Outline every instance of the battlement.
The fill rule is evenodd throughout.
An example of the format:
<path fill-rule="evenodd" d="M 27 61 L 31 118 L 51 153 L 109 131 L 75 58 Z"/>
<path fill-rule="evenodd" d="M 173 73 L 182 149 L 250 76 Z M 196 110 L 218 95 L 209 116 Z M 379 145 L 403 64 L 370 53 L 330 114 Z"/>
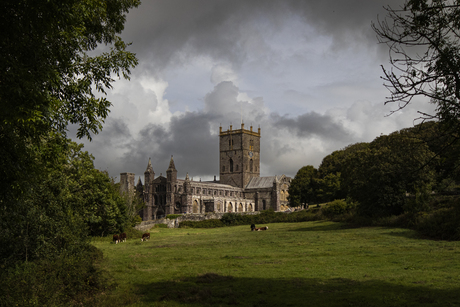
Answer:
<path fill-rule="evenodd" d="M 233 130 L 231 124 L 227 131 L 223 131 L 222 128 L 223 127 L 220 127 L 219 132 L 219 136 L 231 135 L 236 134 L 247 134 L 261 138 L 261 129 L 259 126 L 258 131 L 258 132 L 253 131 L 253 127 L 251 125 L 249 130 L 244 129 L 244 123 L 241 124 L 241 129 Z"/>

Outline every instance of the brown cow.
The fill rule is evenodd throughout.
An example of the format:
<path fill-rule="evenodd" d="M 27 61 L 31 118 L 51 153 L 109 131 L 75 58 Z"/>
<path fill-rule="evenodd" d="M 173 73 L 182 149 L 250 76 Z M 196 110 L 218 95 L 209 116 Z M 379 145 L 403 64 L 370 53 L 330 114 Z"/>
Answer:
<path fill-rule="evenodd" d="M 123 233 L 119 235 L 119 238 L 120 242 L 126 242 L 127 238 L 127 237 L 126 233 Z"/>
<path fill-rule="evenodd" d="M 117 244 L 119 241 L 119 236 L 115 234 L 113 236 L 113 243 Z"/>
<path fill-rule="evenodd" d="M 144 233 L 142 236 L 141 241 L 145 241 L 149 239 L 150 239 L 150 233 Z"/>
<path fill-rule="evenodd" d="M 264 226 L 266 227 L 255 228 L 255 231 L 259 231 L 268 230 L 268 226 Z"/>

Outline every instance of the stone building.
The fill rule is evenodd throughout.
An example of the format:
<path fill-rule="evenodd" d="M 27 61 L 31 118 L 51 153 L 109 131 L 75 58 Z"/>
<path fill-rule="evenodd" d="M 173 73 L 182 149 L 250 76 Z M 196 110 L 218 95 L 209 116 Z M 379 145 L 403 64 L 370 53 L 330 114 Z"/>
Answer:
<path fill-rule="evenodd" d="M 241 124 L 241 129 L 235 130 L 230 126 L 229 130 L 223 132 L 220 126 L 219 137 L 219 147 L 220 151 L 219 164 L 220 179 L 204 182 L 191 180 L 188 173 L 185 179 L 178 179 L 174 161 L 172 155 L 165 177 L 161 174 L 155 178 L 155 173 L 152 166 L 150 158 L 144 176 L 144 186 L 140 179 L 134 187 L 134 173 L 120 173 L 120 179 L 121 191 L 135 190 L 144 198 L 145 206 L 141 213 L 143 221 L 159 218 L 168 214 L 219 212 L 245 212 L 265 210 L 270 208 L 276 211 L 283 210 L 287 205 L 288 188 L 292 179 L 284 175 L 276 176 L 260 177 L 260 150 L 261 128 L 256 133 L 251 125 L 250 130 L 243 129 L 245 124 Z"/>

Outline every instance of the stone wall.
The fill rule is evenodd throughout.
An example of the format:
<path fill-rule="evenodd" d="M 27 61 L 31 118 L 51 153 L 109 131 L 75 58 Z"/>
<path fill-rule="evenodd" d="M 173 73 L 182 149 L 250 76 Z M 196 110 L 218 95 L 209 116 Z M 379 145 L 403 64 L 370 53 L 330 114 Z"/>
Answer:
<path fill-rule="evenodd" d="M 146 231 L 152 228 L 157 224 L 166 224 L 168 228 L 178 228 L 181 221 L 201 221 L 211 219 L 221 219 L 225 213 L 206 213 L 204 214 L 185 214 L 175 219 L 162 218 L 156 220 L 144 221 L 140 224 L 134 227 L 136 229 L 142 231 Z M 235 213 L 239 214 L 254 215 L 259 214 L 259 212 L 245 212 L 241 213 Z"/>

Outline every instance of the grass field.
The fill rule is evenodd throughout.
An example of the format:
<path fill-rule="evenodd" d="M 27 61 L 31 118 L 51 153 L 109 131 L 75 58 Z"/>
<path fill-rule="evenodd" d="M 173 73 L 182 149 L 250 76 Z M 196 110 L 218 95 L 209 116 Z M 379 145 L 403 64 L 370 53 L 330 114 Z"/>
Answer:
<path fill-rule="evenodd" d="M 111 244 L 110 238 L 96 239 L 92 243 L 103 251 L 105 259 L 104 268 L 108 273 L 113 284 L 105 293 L 97 297 L 96 306 L 359 306 L 460 306 L 460 247 L 458 242 L 435 241 L 417 238 L 414 232 L 406 229 L 388 228 L 344 228 L 342 224 L 323 221 L 314 222 L 269 224 L 269 231 L 251 232 L 248 226 L 240 226 L 211 229 L 152 229 L 150 242 L 141 242 L 139 238 L 128 238 L 127 243 Z"/>

